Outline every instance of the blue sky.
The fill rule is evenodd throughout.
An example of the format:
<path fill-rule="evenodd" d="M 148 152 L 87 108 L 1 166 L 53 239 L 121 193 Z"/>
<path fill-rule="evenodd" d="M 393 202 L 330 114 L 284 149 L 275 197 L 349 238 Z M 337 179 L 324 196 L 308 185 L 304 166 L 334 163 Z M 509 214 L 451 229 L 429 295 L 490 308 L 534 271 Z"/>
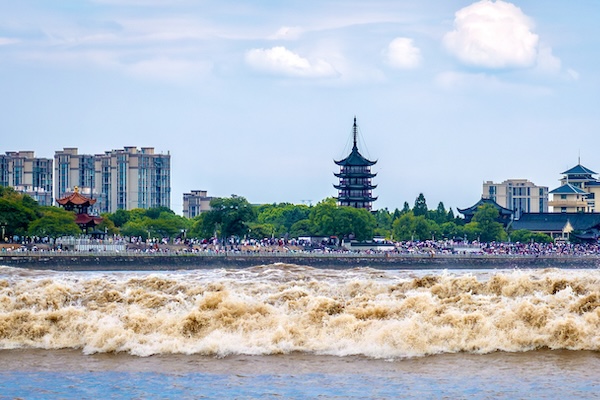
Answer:
<path fill-rule="evenodd" d="M 423 192 L 431 209 L 440 201 L 453 209 L 468 207 L 480 199 L 483 181 L 525 178 L 537 184 L 557 188 L 561 172 L 576 164 L 579 156 L 583 165 L 600 172 L 600 160 L 596 146 L 600 130 L 599 29 L 600 2 L 589 0 L 565 1 L 477 1 L 440 0 L 316 1 L 70 0 L 22 0 L 0 2 L 0 151 L 34 150 L 39 157 L 51 157 L 63 147 L 78 147 L 81 154 L 93 154 L 126 146 L 151 147 L 172 155 L 172 208 L 180 214 L 183 193 L 200 188 L 215 196 L 240 195 L 255 203 L 319 201 L 335 194 L 334 160 L 346 156 L 354 115 L 358 120 L 362 154 L 378 160 L 375 208 L 400 208 Z"/>

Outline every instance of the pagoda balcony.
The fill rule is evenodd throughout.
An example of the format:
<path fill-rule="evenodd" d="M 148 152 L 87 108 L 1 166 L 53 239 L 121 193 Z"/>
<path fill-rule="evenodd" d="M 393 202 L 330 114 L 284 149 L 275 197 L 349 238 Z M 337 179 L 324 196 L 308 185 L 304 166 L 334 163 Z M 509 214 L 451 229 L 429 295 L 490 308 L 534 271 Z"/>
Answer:
<path fill-rule="evenodd" d="M 355 186 L 360 186 L 371 185 L 372 183 L 371 179 L 367 178 L 361 178 L 357 179 L 354 178 L 350 179 L 340 179 L 339 184 L 341 186 L 346 186 L 350 187 Z"/>
<path fill-rule="evenodd" d="M 368 179 L 373 178 L 378 175 L 375 173 L 347 173 L 341 172 L 339 173 L 334 173 L 334 177 L 335 176 L 339 178 L 354 179 Z"/>
<path fill-rule="evenodd" d="M 353 174 L 359 174 L 370 173 L 370 167 L 368 166 L 364 167 L 350 166 L 341 166 L 340 169 L 340 173 Z"/>

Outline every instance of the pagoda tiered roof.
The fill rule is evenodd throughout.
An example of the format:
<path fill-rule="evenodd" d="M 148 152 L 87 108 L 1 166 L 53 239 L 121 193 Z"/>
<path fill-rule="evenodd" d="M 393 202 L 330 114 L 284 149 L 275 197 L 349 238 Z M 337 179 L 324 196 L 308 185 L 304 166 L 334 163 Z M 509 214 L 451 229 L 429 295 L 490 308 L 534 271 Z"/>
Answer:
<path fill-rule="evenodd" d="M 97 200 L 95 199 L 89 198 L 80 194 L 77 188 L 73 193 L 60 199 L 55 200 L 61 205 L 64 206 L 68 205 L 81 206 L 89 206 L 95 204 Z"/>
<path fill-rule="evenodd" d="M 334 173 L 334 177 L 335 176 L 339 178 L 371 178 L 375 177 L 378 173 L 371 173 L 370 171 L 366 172 L 348 172 L 348 170 L 344 170 L 338 173 Z"/>
<path fill-rule="evenodd" d="M 597 173 L 585 167 L 580 164 L 579 164 L 564 172 L 561 173 L 564 175 L 568 175 L 587 176 L 596 175 Z"/>
<path fill-rule="evenodd" d="M 342 166 L 370 166 L 374 165 L 378 161 L 373 161 L 369 160 L 360 154 L 357 147 L 355 142 L 351 152 L 347 157 L 342 160 L 336 161 L 334 160 L 335 164 Z"/>
<path fill-rule="evenodd" d="M 80 213 L 82 214 L 76 214 L 76 218 L 75 223 L 81 226 L 94 226 L 99 224 L 103 221 L 102 217 L 95 216 L 91 216 L 85 213 Z"/>
<path fill-rule="evenodd" d="M 367 197 L 363 196 L 357 196 L 353 197 L 349 196 L 340 196 L 336 199 L 341 202 L 359 202 L 357 203 L 371 202 L 377 200 L 378 197 L 368 196 Z"/>
<path fill-rule="evenodd" d="M 341 189 L 348 190 L 370 190 L 374 189 L 378 186 L 376 185 L 368 184 L 345 184 L 341 183 L 337 185 L 334 185 L 334 189 L 335 188 L 339 190 Z"/>

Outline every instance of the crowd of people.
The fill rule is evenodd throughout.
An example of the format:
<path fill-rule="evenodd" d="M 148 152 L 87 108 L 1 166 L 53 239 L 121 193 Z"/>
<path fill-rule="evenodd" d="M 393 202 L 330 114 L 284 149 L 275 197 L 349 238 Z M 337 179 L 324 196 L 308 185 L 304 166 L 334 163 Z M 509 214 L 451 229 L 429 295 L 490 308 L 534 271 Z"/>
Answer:
<path fill-rule="evenodd" d="M 374 242 L 372 247 L 359 250 L 351 250 L 341 242 L 327 238 L 317 239 L 311 238 L 289 239 L 278 238 L 252 239 L 233 239 L 224 241 L 219 239 L 201 240 L 190 238 L 157 238 L 125 237 L 116 235 L 106 238 L 94 238 L 90 237 L 57 239 L 34 237 L 26 237 L 1 243 L 1 252 L 53 252 L 76 251 L 152 253 L 171 254 L 217 254 L 221 253 L 234 254 L 326 254 L 330 255 L 359 254 L 386 254 L 390 256 L 427 256 L 431 257 L 448 255 L 479 256 L 587 256 L 600 255 L 600 243 L 572 243 L 561 241 L 550 243 L 503 243 L 497 242 L 487 243 L 447 240 L 438 240 L 391 242 Z M 382 248 L 381 243 L 385 243 L 385 249 Z"/>

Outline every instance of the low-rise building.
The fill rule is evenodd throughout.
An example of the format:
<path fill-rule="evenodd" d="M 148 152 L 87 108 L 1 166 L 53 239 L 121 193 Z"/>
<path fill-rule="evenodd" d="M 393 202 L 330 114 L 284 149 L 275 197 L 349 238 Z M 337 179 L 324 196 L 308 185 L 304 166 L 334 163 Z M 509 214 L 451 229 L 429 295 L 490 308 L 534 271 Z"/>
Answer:
<path fill-rule="evenodd" d="M 211 210 L 210 201 L 214 198 L 207 195 L 207 191 L 203 190 L 192 190 L 191 193 L 183 193 L 183 216 L 189 218 L 193 218 L 199 215 L 203 212 L 209 211 Z"/>
<path fill-rule="evenodd" d="M 523 214 L 520 219 L 513 222 L 511 226 L 513 230 L 519 230 L 523 229 L 528 231 L 547 234 L 555 239 L 569 240 L 572 235 L 585 235 L 586 233 L 597 232 L 600 228 L 600 213 L 565 212 L 561 213 L 547 213 Z"/>
<path fill-rule="evenodd" d="M 489 181 L 483 183 L 482 197 L 488 199 L 492 200 L 502 207 L 514 211 L 514 218 L 518 219 L 522 213 L 543 213 L 548 212 L 548 187 L 544 186 L 538 186 L 526 179 L 510 179 L 500 183 L 496 183 Z"/>

